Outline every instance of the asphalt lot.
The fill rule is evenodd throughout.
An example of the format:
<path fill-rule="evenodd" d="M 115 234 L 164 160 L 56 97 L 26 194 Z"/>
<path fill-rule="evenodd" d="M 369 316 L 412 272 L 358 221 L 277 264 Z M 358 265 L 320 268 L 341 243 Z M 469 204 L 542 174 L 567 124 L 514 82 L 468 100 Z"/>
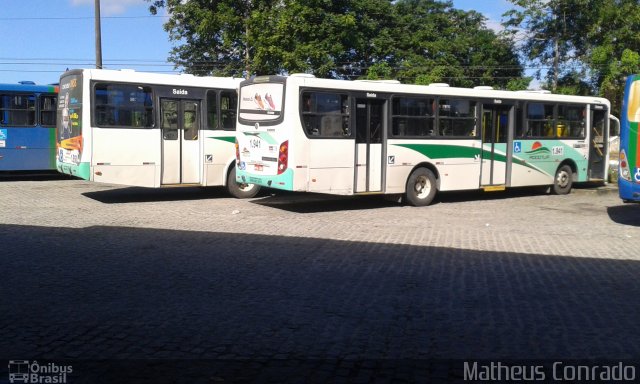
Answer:
<path fill-rule="evenodd" d="M 375 197 L 340 197 L 308 194 L 264 193 L 251 201 L 228 198 L 222 189 L 188 188 L 150 189 L 122 187 L 54 177 L 11 177 L 0 179 L 0 272 L 0 383 L 7 382 L 6 361 L 14 359 L 67 362 L 77 367 L 67 382 L 252 382 L 259 377 L 290 382 L 418 382 L 428 377 L 443 381 L 460 380 L 462 360 L 640 360 L 640 205 L 624 205 L 612 189 L 576 189 L 568 196 L 552 196 L 530 189 L 493 193 L 454 193 L 438 196 L 432 206 L 421 208 L 400 205 Z"/>

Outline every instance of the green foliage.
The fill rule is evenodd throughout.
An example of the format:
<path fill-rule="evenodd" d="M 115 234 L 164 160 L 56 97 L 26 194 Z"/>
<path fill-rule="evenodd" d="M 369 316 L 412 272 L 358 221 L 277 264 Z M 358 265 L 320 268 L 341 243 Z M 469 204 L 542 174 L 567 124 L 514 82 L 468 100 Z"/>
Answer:
<path fill-rule="evenodd" d="M 574 71 L 584 47 L 583 19 L 581 17 L 589 0 L 508 0 L 518 7 L 505 13 L 506 20 L 503 24 L 506 29 L 505 33 L 515 40 L 521 40 L 521 48 L 526 59 L 537 68 L 536 78 L 545 77 L 550 88 L 555 92 L 558 85 L 558 79 Z"/>
<path fill-rule="evenodd" d="M 450 1 L 420 0 L 251 0 L 237 1 L 189 0 L 146 0 L 151 2 L 151 13 L 157 12 L 159 8 L 166 8 L 171 17 L 164 27 L 175 44 L 169 59 L 188 73 L 222 75 L 310 73 L 320 77 L 339 78 L 396 79 L 410 83 L 446 82 L 457 86 L 490 85 L 501 88 L 522 81 L 522 68 L 512 41 L 498 36 L 485 26 L 485 19 L 481 14 L 454 9 Z"/>
<path fill-rule="evenodd" d="M 369 80 L 378 80 L 393 79 L 393 68 L 386 62 L 378 62 L 380 63 L 375 63 L 370 66 L 364 79 Z"/>
<path fill-rule="evenodd" d="M 507 90 L 514 91 L 523 90 L 527 90 L 529 85 L 533 79 L 532 77 L 519 77 L 521 78 L 516 78 L 509 80 L 505 88 Z"/>
<path fill-rule="evenodd" d="M 598 93 L 611 101 L 613 113 L 618 113 L 626 75 L 640 72 L 640 35 L 637 28 L 640 23 L 640 8 L 638 0 L 508 0 L 517 7 L 506 13 L 507 20 L 505 26 L 512 37 L 521 41 L 521 47 L 526 59 L 535 67 L 539 68 L 537 77 L 545 76 L 548 88 L 557 87 L 556 92 L 574 94 L 589 94 Z"/>

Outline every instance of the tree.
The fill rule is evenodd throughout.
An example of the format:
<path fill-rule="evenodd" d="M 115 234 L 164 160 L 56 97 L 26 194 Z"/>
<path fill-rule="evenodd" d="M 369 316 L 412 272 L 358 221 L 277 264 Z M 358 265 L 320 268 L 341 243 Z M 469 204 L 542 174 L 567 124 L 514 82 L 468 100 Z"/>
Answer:
<path fill-rule="evenodd" d="M 405 82 L 414 82 L 422 84 L 433 82 L 444 82 L 457 86 L 490 85 L 505 88 L 510 81 L 522 77 L 523 70 L 511 41 L 499 37 L 485 26 L 485 17 L 474 11 L 467 12 L 455 9 L 450 1 L 444 2 L 429 0 L 400 0 L 395 3 L 398 16 L 398 28 L 395 29 L 397 45 L 395 53 L 398 78 Z"/>
<path fill-rule="evenodd" d="M 467 12 L 454 9 L 450 1 L 420 0 L 248 0 L 241 1 L 219 0 L 152 0 L 151 13 L 157 12 L 163 6 L 171 16 L 165 27 L 176 46 L 172 49 L 170 60 L 187 72 L 196 74 L 225 75 L 283 74 L 297 72 L 311 73 L 320 77 L 353 79 L 358 78 L 397 78 L 405 82 L 417 83 L 446 81 L 454 85 L 466 86 L 488 84 L 506 87 L 509 82 L 521 77 L 522 69 L 512 43 L 486 28 L 484 17 L 476 12 Z"/>
<path fill-rule="evenodd" d="M 580 29 L 584 19 L 582 13 L 590 0 L 508 0 L 519 8 L 504 13 L 507 20 L 503 23 L 507 33 L 511 35 L 514 41 L 520 40 L 522 49 L 527 60 L 537 68 L 536 78 L 540 79 L 544 75 L 551 90 L 555 92 L 557 88 L 559 78 L 575 72 L 580 66 L 580 54 L 584 45 L 583 35 Z"/>
<path fill-rule="evenodd" d="M 251 26 L 255 27 L 255 23 L 252 19 L 254 12 L 272 7 L 278 4 L 278 0 L 243 0 L 239 1 L 225 0 L 218 1 L 206 0 L 193 0 L 189 1 L 175 0 L 146 0 L 152 2 L 150 12 L 155 15 L 159 8 L 165 8 L 171 16 L 163 27 L 169 34 L 170 40 L 176 43 L 170 54 L 169 60 L 175 63 L 176 67 L 183 67 L 187 73 L 202 75 L 238 76 L 252 71 L 251 64 L 251 51 L 247 42 L 251 35 Z"/>
<path fill-rule="evenodd" d="M 626 75 L 640 71 L 640 36 L 637 32 L 637 27 L 640 23 L 640 7 L 637 0 L 509 0 L 519 8 L 507 12 L 505 26 L 512 36 L 521 38 L 522 48 L 526 57 L 532 65 L 538 67 L 538 79 L 546 71 L 547 86 L 551 89 L 562 93 L 581 94 L 589 94 L 598 93 L 612 102 L 612 111 L 618 114 Z"/>
<path fill-rule="evenodd" d="M 637 31 L 637 27 L 640 23 L 640 7 L 637 0 L 601 0 L 592 2 L 590 21 L 584 23 L 584 29 L 588 46 L 588 51 L 585 61 L 591 70 L 592 75 L 601 95 L 612 102 L 612 109 L 615 113 L 619 113 L 621 105 L 620 104 L 626 78 L 628 74 L 640 73 L 640 35 Z"/>
<path fill-rule="evenodd" d="M 358 77 L 365 73 L 367 66 L 380 58 L 391 44 L 391 40 L 386 38 L 389 27 L 392 23 L 392 3 L 388 0 L 347 0 L 341 1 L 319 0 L 285 0 L 279 10 L 266 10 L 256 17 L 263 21 L 259 24 L 268 32 L 253 36 L 250 42 L 255 50 L 255 67 L 269 73 L 294 72 L 308 72 L 320 77 L 341 78 L 351 78 Z"/>

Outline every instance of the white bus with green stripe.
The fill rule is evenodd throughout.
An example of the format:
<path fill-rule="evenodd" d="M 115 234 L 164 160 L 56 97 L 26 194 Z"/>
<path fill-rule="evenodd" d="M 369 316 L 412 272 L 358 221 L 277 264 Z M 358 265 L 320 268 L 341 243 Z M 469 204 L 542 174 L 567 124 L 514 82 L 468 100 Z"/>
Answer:
<path fill-rule="evenodd" d="M 60 79 L 60 94 L 58 107 L 56 140 L 57 146 L 57 168 L 60 172 L 92 181 L 132 186 L 150 187 L 177 186 L 225 186 L 231 194 L 237 197 L 252 197 L 258 192 L 259 186 L 235 183 L 235 131 L 237 107 L 237 88 L 241 79 L 146 73 L 124 70 L 77 69 L 65 72 Z"/>
<path fill-rule="evenodd" d="M 410 205 L 428 205 L 438 191 L 478 190 L 503 190 L 508 187 L 547 186 L 556 194 L 568 194 L 574 182 L 605 182 L 608 160 L 609 102 L 604 98 L 557 95 L 541 92 L 517 92 L 493 90 L 489 87 L 457 88 L 441 84 L 425 86 L 405 85 L 392 81 L 353 81 L 322 79 L 307 75 L 257 77 L 240 83 L 237 140 L 237 181 L 286 190 L 345 195 L 384 194 L 401 195 Z"/>

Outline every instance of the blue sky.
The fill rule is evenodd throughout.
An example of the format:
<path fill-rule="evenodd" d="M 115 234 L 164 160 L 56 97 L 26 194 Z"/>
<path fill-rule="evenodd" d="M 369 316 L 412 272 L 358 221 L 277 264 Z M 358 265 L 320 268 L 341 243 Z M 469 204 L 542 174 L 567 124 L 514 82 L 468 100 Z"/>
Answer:
<path fill-rule="evenodd" d="M 94 0 L 0 0 L 0 83 L 15 83 L 22 80 L 30 80 L 40 84 L 55 83 L 67 68 L 86 68 L 95 66 L 94 33 Z M 172 46 L 162 26 L 167 19 L 164 15 L 151 16 L 148 10 L 149 2 L 142 0 L 101 0 L 103 67 L 112 69 L 131 68 L 139 71 L 162 72 L 173 72 L 173 65 L 166 61 Z M 512 6 L 507 0 L 453 0 L 455 8 L 480 11 L 489 19 L 488 27 L 498 28 L 502 14 Z"/>

